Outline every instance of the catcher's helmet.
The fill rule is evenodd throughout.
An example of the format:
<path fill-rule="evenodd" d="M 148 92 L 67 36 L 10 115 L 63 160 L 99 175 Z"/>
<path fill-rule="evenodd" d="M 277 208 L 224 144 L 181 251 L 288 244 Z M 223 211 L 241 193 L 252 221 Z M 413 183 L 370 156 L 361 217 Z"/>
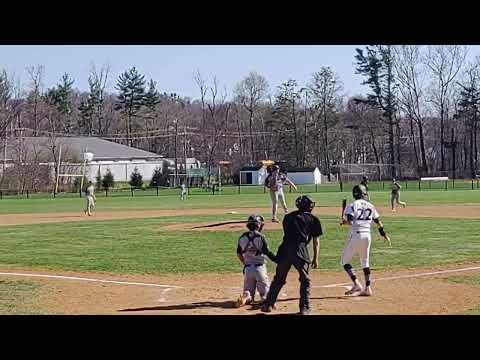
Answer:
<path fill-rule="evenodd" d="M 315 202 L 308 196 L 306 195 L 305 195 L 298 197 L 296 200 L 296 206 L 300 211 L 305 212 L 311 212 L 315 206 Z"/>
<path fill-rule="evenodd" d="M 364 185 L 355 185 L 352 190 L 352 194 L 354 199 L 358 200 L 359 199 L 364 199 L 364 200 L 368 199 L 368 195 L 367 190 Z"/>
<path fill-rule="evenodd" d="M 362 180 L 364 181 L 368 181 L 368 176 L 363 176 Z"/>
<path fill-rule="evenodd" d="M 260 215 L 252 214 L 254 215 L 250 215 L 247 221 L 247 228 L 251 231 L 256 231 L 254 230 L 260 231 L 263 229 L 264 223 L 264 218 Z"/>

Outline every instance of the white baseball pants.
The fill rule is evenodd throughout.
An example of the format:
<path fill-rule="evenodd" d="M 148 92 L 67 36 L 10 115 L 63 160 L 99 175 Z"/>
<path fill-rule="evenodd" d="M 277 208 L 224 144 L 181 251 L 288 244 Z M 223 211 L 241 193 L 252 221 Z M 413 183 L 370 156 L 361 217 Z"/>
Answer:
<path fill-rule="evenodd" d="M 352 258 L 357 254 L 359 255 L 360 261 L 362 268 L 366 268 L 369 267 L 369 256 L 371 241 L 371 236 L 370 232 L 359 232 L 356 231 L 352 232 L 348 241 L 345 246 L 341 259 L 341 265 L 351 264 Z"/>
<path fill-rule="evenodd" d="M 283 188 L 282 188 L 276 191 L 270 191 L 270 194 L 272 202 L 272 219 L 276 219 L 277 217 L 278 205 L 279 201 L 285 212 L 287 212 L 288 211 L 286 203 L 285 196 L 283 190 Z"/>

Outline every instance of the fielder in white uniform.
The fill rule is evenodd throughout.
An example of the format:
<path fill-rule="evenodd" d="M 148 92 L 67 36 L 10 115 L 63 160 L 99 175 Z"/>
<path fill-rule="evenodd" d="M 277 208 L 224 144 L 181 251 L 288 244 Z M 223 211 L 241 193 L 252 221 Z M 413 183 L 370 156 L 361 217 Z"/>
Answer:
<path fill-rule="evenodd" d="M 383 225 L 376 209 L 373 204 L 368 201 L 368 195 L 366 189 L 363 185 L 355 185 L 352 192 L 355 200 L 345 208 L 343 216 L 342 223 L 351 225 L 350 236 L 345 246 L 341 259 L 341 263 L 347 273 L 353 282 L 353 287 L 344 294 L 349 295 L 371 296 L 372 294 L 370 279 L 369 255 L 371 242 L 371 225 L 372 221 L 378 225 L 379 231 L 385 240 L 390 244 L 390 239 L 383 229 Z M 365 288 L 362 287 L 355 274 L 355 271 L 351 264 L 352 258 L 358 253 L 365 278 Z"/>
<path fill-rule="evenodd" d="M 95 206 L 96 202 L 96 197 L 94 193 L 94 186 L 91 181 L 89 181 L 88 186 L 86 190 L 86 205 L 85 214 L 89 216 L 92 216 L 92 211 Z"/>
<path fill-rule="evenodd" d="M 283 189 L 283 185 L 286 183 L 292 186 L 296 191 L 298 187 L 284 174 L 280 173 L 280 169 L 278 165 L 273 165 L 270 169 L 269 174 L 265 181 L 265 186 L 269 188 L 272 202 L 272 222 L 280 222 L 277 218 L 278 205 L 279 201 L 283 208 L 285 213 L 288 213 L 288 210 Z"/>

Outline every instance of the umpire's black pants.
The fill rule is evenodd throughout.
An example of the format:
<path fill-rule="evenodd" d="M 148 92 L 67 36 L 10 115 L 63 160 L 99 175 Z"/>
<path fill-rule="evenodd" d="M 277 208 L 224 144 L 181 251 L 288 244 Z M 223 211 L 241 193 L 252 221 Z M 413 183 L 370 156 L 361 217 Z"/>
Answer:
<path fill-rule="evenodd" d="M 265 301 L 266 305 L 274 305 L 281 289 L 286 282 L 286 279 L 291 266 L 295 267 L 299 274 L 300 288 L 300 297 L 299 304 L 300 310 L 305 309 L 310 309 L 310 293 L 311 281 L 309 277 L 309 263 L 299 258 L 294 259 L 283 259 L 278 262 L 275 275 L 270 287 L 269 292 Z"/>

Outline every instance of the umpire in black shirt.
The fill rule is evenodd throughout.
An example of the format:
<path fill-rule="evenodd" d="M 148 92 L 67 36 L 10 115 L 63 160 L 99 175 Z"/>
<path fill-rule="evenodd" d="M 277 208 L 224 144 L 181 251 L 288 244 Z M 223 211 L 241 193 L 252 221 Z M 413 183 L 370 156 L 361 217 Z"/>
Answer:
<path fill-rule="evenodd" d="M 318 268 L 319 236 L 323 234 L 320 222 L 318 218 L 311 214 L 315 204 L 310 197 L 304 195 L 296 199 L 296 205 L 298 209 L 284 216 L 283 223 L 284 237 L 277 254 L 277 265 L 276 272 L 266 299 L 262 305 L 261 312 L 271 312 L 281 289 L 286 282 L 287 275 L 293 265 L 299 273 L 300 287 L 300 299 L 299 304 L 300 310 L 299 314 L 305 315 L 310 312 L 310 287 L 309 268 L 311 263 L 312 268 Z M 313 238 L 313 259 L 310 261 L 307 245 Z"/>

